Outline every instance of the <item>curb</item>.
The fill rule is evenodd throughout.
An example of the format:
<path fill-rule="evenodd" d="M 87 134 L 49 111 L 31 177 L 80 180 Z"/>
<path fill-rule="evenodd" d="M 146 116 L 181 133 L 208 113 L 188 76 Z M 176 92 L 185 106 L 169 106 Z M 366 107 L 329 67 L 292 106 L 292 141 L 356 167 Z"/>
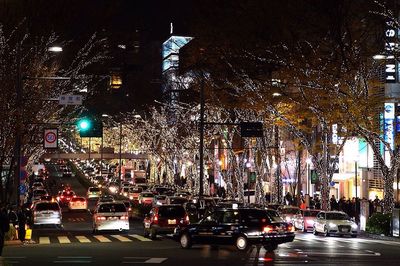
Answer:
<path fill-rule="evenodd" d="M 4 246 L 11 246 L 22 245 L 22 242 L 19 240 L 9 240 L 4 242 Z"/>

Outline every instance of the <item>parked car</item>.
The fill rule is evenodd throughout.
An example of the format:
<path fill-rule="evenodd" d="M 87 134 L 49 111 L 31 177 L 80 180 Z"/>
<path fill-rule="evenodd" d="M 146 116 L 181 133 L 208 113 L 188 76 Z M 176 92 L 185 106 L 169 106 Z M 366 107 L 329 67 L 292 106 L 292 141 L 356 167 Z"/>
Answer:
<path fill-rule="evenodd" d="M 150 211 L 145 217 L 143 222 L 144 228 L 144 236 L 146 237 L 150 236 L 151 239 L 156 239 L 157 234 L 164 233 L 173 233 L 176 226 L 179 225 L 189 225 L 189 217 L 186 212 L 182 205 L 164 205 L 153 207 Z"/>
<path fill-rule="evenodd" d="M 77 197 L 75 196 L 69 201 L 68 206 L 68 207 L 70 211 L 75 210 L 87 210 L 87 202 L 85 198 L 83 197 Z"/>
<path fill-rule="evenodd" d="M 316 210 L 312 209 L 314 210 L 301 210 L 301 214 L 296 215 L 293 222 L 294 222 L 293 225 L 294 225 L 296 229 L 302 230 L 304 232 L 312 231 L 313 229 L 317 214 L 321 211 L 320 210 Z"/>
<path fill-rule="evenodd" d="M 93 233 L 104 230 L 108 230 L 129 231 L 129 215 L 124 203 L 122 202 L 105 202 L 98 204 L 94 212 L 93 217 Z"/>
<path fill-rule="evenodd" d="M 87 193 L 87 198 L 90 199 L 96 198 L 96 199 L 100 197 L 101 195 L 101 190 L 97 187 L 89 187 Z"/>
<path fill-rule="evenodd" d="M 355 238 L 358 234 L 358 227 L 356 223 L 350 219 L 350 218 L 346 213 L 337 211 L 323 211 L 318 213 L 313 228 L 313 232 L 315 236 L 320 233 L 325 236 L 336 235 L 349 235 Z"/>
<path fill-rule="evenodd" d="M 190 248 L 193 244 L 200 243 L 217 245 L 220 244 L 234 244 L 238 250 L 245 251 L 253 244 L 262 244 L 268 252 L 275 250 L 279 244 L 294 241 L 294 227 L 289 223 L 282 221 L 275 221 L 269 214 L 267 210 L 252 208 L 223 208 L 221 209 L 217 208 L 208 214 L 196 224 L 191 224 L 184 226 L 178 226 L 175 230 L 174 236 L 180 243 L 183 248 Z"/>
<path fill-rule="evenodd" d="M 61 209 L 58 203 L 56 202 L 40 201 L 36 203 L 35 203 L 32 210 L 32 219 L 33 225 L 55 225 L 59 227 L 62 227 L 62 214 Z"/>

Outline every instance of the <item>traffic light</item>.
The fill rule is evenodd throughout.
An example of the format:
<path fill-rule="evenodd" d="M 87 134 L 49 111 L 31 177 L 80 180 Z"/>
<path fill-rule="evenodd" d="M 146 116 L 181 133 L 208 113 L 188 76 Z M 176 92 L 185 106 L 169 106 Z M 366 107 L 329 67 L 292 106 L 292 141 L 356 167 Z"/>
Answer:
<path fill-rule="evenodd" d="M 81 138 L 82 137 L 102 137 L 103 133 L 103 130 L 102 121 L 93 117 L 81 117 L 77 122 L 77 127 Z"/>

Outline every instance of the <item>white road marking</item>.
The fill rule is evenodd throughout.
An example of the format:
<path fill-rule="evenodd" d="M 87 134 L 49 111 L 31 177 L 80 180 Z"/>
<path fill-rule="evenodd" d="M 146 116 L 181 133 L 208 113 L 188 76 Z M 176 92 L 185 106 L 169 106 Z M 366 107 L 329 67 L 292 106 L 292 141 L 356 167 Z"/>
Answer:
<path fill-rule="evenodd" d="M 168 259 L 166 258 L 158 258 L 140 257 L 123 257 L 124 261 L 122 261 L 123 264 L 159 264 Z M 126 260 L 142 260 L 140 261 L 125 261 Z"/>
<path fill-rule="evenodd" d="M 381 256 L 381 254 L 379 253 L 372 253 L 374 254 L 368 253 L 344 253 L 326 252 L 306 252 L 306 254 L 310 256 L 311 255 L 318 255 L 335 256 Z"/>
<path fill-rule="evenodd" d="M 111 240 L 102 235 L 94 235 L 96 236 L 92 236 L 101 242 L 111 242 Z"/>
<path fill-rule="evenodd" d="M 150 264 L 150 263 L 153 264 L 158 264 L 163 262 L 168 259 L 166 258 L 151 258 L 147 260 L 143 263 Z"/>
<path fill-rule="evenodd" d="M 132 242 L 132 240 L 120 235 L 110 235 L 113 237 L 117 239 L 122 242 Z"/>
<path fill-rule="evenodd" d="M 71 243 L 71 242 L 67 236 L 59 236 L 57 237 L 58 239 L 60 244 L 66 244 Z"/>
<path fill-rule="evenodd" d="M 50 238 L 48 237 L 39 237 L 39 244 L 50 244 Z"/>
<path fill-rule="evenodd" d="M 146 241 L 144 242 L 148 241 L 152 241 L 152 240 L 136 234 L 130 234 L 129 236 L 137 239 L 141 241 Z"/>
<path fill-rule="evenodd" d="M 76 236 L 76 237 L 80 243 L 90 243 L 91 242 L 87 237 L 83 236 Z"/>

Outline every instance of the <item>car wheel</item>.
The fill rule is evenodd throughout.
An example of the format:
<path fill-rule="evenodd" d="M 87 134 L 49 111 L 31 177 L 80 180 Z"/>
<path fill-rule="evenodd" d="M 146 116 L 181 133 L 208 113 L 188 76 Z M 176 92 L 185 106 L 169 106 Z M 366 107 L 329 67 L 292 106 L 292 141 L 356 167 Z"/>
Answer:
<path fill-rule="evenodd" d="M 247 237 L 243 235 L 241 235 L 237 237 L 235 244 L 238 250 L 242 251 L 246 251 L 248 249 L 249 245 Z"/>
<path fill-rule="evenodd" d="M 149 237 L 149 233 L 147 229 L 145 227 L 143 233 L 144 237 Z"/>
<path fill-rule="evenodd" d="M 187 249 L 191 248 L 192 244 L 192 242 L 191 238 L 188 233 L 183 233 L 180 237 L 180 242 L 181 246 L 183 249 Z"/>
<path fill-rule="evenodd" d="M 278 248 L 278 245 L 276 244 L 267 244 L 269 245 L 264 245 L 264 250 L 265 248 L 267 252 L 272 252 Z"/>
<path fill-rule="evenodd" d="M 157 233 L 155 228 L 151 227 L 150 230 L 149 234 L 150 238 L 150 239 L 155 240 L 157 237 Z"/>
<path fill-rule="evenodd" d="M 313 229 L 313 233 L 314 235 L 318 235 L 318 233 L 314 225 Z"/>
<path fill-rule="evenodd" d="M 305 227 L 305 223 L 302 224 L 303 228 L 302 231 L 305 232 L 307 232 L 307 228 Z"/>
<path fill-rule="evenodd" d="M 324 236 L 327 237 L 330 235 L 326 226 L 324 226 Z"/>
<path fill-rule="evenodd" d="M 352 238 L 356 238 L 357 236 L 357 234 L 352 234 L 351 236 Z"/>

